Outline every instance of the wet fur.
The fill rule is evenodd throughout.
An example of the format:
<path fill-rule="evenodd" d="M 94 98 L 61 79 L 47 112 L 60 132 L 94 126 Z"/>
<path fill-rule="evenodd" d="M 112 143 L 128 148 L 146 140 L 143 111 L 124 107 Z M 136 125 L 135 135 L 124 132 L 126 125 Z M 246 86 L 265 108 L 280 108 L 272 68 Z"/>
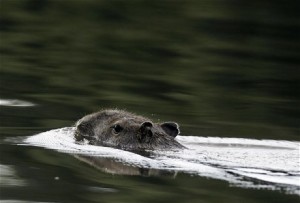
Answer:
<path fill-rule="evenodd" d="M 149 119 L 132 113 L 120 110 L 104 110 L 99 112 L 88 115 L 79 120 L 76 125 L 75 137 L 77 141 L 88 140 L 90 144 L 95 145 L 105 146 L 119 148 L 127 150 L 157 150 L 155 149 L 164 150 L 185 148 L 173 138 L 179 133 L 178 124 L 171 122 L 162 124 L 154 123 Z M 118 134 L 113 134 L 113 126 L 117 125 L 119 125 L 123 130 Z"/>

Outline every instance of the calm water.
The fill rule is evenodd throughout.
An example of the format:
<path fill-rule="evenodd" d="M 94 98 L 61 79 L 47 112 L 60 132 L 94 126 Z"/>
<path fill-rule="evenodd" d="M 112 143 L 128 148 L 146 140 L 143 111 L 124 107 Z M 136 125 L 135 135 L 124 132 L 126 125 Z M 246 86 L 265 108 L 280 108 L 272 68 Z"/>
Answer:
<path fill-rule="evenodd" d="M 172 175 L 147 176 L 114 175 L 102 171 L 68 154 L 38 147 L 14 144 L 29 136 L 54 129 L 69 126 L 84 115 L 103 108 L 117 107 L 150 117 L 156 121 L 174 120 L 180 124 L 182 135 L 299 141 L 299 130 L 300 116 L 299 99 L 300 31 L 298 2 L 264 1 L 239 2 L 235 1 L 104 1 L 8 1 L 0 1 L 0 107 L 0 160 L 1 184 L 0 195 L 2 200 L 41 202 L 225 202 L 299 202 L 299 196 L 278 190 L 239 187 L 226 181 L 183 173 Z M 6 99 L 24 100 L 12 102 Z"/>

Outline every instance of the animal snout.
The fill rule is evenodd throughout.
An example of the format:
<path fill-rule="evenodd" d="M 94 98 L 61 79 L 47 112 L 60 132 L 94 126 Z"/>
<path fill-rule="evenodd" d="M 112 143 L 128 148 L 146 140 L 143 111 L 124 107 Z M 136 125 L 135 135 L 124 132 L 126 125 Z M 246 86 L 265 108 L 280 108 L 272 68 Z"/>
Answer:
<path fill-rule="evenodd" d="M 82 133 L 87 133 L 91 131 L 91 127 L 92 127 L 90 123 L 84 122 L 79 122 L 81 123 L 77 122 L 76 125 L 77 130 L 81 132 Z"/>

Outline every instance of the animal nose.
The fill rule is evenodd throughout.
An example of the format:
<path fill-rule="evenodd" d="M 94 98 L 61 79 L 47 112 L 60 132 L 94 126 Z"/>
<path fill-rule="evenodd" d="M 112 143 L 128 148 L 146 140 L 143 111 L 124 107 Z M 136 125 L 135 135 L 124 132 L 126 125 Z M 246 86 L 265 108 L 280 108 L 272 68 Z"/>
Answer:
<path fill-rule="evenodd" d="M 77 127 L 81 124 L 83 119 L 79 119 L 75 124 L 75 127 Z"/>
<path fill-rule="evenodd" d="M 86 122 L 80 122 L 82 123 L 77 123 L 77 130 L 78 130 L 83 133 L 87 133 L 89 130 L 90 132 L 91 126 L 92 125 Z"/>

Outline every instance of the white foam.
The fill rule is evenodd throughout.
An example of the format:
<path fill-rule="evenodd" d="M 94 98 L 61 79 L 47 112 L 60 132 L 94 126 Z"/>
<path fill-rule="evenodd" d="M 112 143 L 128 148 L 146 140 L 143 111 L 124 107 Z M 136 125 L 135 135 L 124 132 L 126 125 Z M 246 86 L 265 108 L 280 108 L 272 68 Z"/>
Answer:
<path fill-rule="evenodd" d="M 53 130 L 29 137 L 25 141 L 26 144 L 53 149 L 67 153 L 111 158 L 116 159 L 122 163 L 145 168 L 180 171 L 191 174 L 224 180 L 236 185 L 244 187 L 265 188 L 273 189 L 282 188 L 291 193 L 300 194 L 299 190 L 300 186 L 300 142 L 288 141 L 264 140 L 229 138 L 200 137 L 190 136 L 178 136 L 176 139 L 188 148 L 177 152 L 171 151 L 155 151 L 151 158 L 130 152 L 107 147 L 93 146 L 86 144 L 80 144 L 76 143 L 73 137 L 74 129 L 70 127 Z M 260 183 L 254 182 L 259 179 Z"/>
<path fill-rule="evenodd" d="M 30 102 L 21 100 L 13 99 L 0 99 L 0 106 L 6 106 L 21 107 L 29 107 L 34 106 L 36 105 Z"/>

